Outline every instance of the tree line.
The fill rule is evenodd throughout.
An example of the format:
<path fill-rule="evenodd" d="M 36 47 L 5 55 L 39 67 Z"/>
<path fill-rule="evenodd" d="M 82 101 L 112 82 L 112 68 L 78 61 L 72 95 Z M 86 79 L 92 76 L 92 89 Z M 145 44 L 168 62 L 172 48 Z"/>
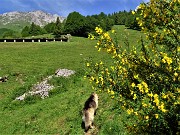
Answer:
<path fill-rule="evenodd" d="M 57 22 L 53 22 L 49 23 L 43 27 L 41 27 L 33 23 L 29 26 L 25 26 L 21 32 L 21 36 L 24 37 L 41 35 L 46 34 L 52 34 L 57 38 L 64 34 L 70 34 L 74 36 L 78 36 L 87 37 L 89 33 L 95 33 L 94 29 L 97 26 L 101 27 L 103 30 L 107 31 L 111 29 L 113 25 L 124 25 L 129 28 L 132 29 L 139 29 L 139 27 L 135 18 L 137 17 L 130 12 L 132 11 L 126 12 L 128 11 L 118 11 L 120 12 L 115 12 L 111 14 L 108 14 L 108 15 L 102 12 L 100 14 L 84 16 L 77 12 L 73 12 L 69 14 L 67 18 L 62 22 L 60 21 L 59 16 L 56 21 Z M 7 32 L 5 36 L 9 36 L 7 34 Z M 12 32 L 11 35 L 13 35 Z"/>

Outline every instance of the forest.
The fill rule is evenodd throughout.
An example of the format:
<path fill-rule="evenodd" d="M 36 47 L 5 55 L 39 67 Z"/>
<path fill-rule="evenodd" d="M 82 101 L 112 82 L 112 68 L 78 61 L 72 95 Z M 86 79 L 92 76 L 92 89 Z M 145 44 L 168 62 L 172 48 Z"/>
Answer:
<path fill-rule="evenodd" d="M 125 25 L 127 28 L 139 30 L 140 29 L 135 18 L 136 18 L 137 15 L 133 15 L 131 12 L 133 11 L 126 12 L 128 11 L 123 11 L 115 12 L 111 14 L 106 14 L 102 12 L 100 14 L 84 16 L 79 13 L 80 12 L 75 12 L 70 13 L 67 17 L 62 23 L 58 17 L 56 21 L 57 22 L 52 22 L 42 27 L 38 26 L 33 21 L 30 26 L 25 26 L 21 32 L 21 33 L 16 32 L 11 30 L 7 30 L 7 31 L 3 33 L 2 38 L 10 38 L 27 37 L 40 35 L 47 34 L 52 34 L 56 38 L 60 37 L 62 35 L 66 34 L 70 34 L 73 36 L 88 37 L 89 32 L 90 33 L 95 34 L 95 27 L 98 26 L 107 31 L 111 29 L 113 25 Z"/>

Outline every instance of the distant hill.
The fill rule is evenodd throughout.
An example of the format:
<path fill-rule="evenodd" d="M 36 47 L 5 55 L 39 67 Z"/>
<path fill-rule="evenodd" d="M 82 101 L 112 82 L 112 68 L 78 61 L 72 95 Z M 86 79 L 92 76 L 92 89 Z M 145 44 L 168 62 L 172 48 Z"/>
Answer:
<path fill-rule="evenodd" d="M 13 31 L 12 30 L 5 28 L 0 28 L 0 35 L 1 35 L 5 32 L 9 31 Z"/>
<path fill-rule="evenodd" d="M 23 28 L 24 27 L 31 24 L 33 22 L 38 25 L 42 26 L 46 25 L 46 24 L 51 22 L 55 22 L 58 16 L 62 22 L 65 18 L 66 17 L 59 16 L 56 14 L 53 15 L 39 10 L 38 11 L 26 12 L 17 12 L 19 11 L 10 12 L 2 14 L 0 14 L 0 28 L 6 28 L 11 29 L 17 31 L 21 31 Z"/>
<path fill-rule="evenodd" d="M 0 28 L 0 39 L 3 38 L 18 38 L 20 35 L 20 33 L 11 29 L 5 28 Z"/>
<path fill-rule="evenodd" d="M 2 38 L 4 33 L 8 32 L 12 32 L 13 34 L 14 31 L 10 29 L 6 28 L 0 28 L 0 38 Z"/>

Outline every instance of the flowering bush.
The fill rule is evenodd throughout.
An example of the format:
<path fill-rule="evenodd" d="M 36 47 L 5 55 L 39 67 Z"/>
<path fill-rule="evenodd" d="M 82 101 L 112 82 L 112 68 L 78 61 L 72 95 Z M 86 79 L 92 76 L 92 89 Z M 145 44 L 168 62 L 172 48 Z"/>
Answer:
<path fill-rule="evenodd" d="M 180 60 L 179 62 L 180 54 L 180 34 L 180 26 L 179 28 L 180 20 L 180 0 L 151 0 L 148 4 L 142 3 L 139 7 L 137 11 L 133 11 L 133 14 L 140 13 L 138 17 L 136 18 L 140 27 L 145 34 L 149 42 L 145 44 L 142 38 L 141 41 L 141 50 L 136 50 L 137 47 L 132 45 L 126 49 L 118 44 L 117 40 L 111 37 L 109 33 L 103 31 L 100 27 L 96 27 L 95 31 L 99 35 L 97 36 L 90 35 L 89 38 L 98 40 L 96 47 L 99 51 L 104 50 L 111 54 L 114 62 L 112 66 L 107 66 L 101 61 L 97 63 L 90 61 L 87 63 L 87 67 L 89 67 L 89 71 L 87 77 L 92 84 L 93 89 L 108 93 L 112 98 L 118 100 L 121 108 L 125 110 L 130 116 L 134 115 L 138 119 L 138 123 L 132 127 L 135 131 L 145 131 L 149 133 L 157 133 L 174 134 L 178 133 L 178 121 L 180 121 L 180 117 L 179 113 L 180 109 Z M 116 35 L 116 33 L 113 29 L 110 33 Z"/>

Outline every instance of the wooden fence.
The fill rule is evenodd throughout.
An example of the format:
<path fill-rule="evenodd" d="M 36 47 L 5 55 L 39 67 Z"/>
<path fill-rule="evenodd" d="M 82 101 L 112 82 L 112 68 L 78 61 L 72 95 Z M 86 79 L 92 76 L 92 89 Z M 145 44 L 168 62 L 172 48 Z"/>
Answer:
<path fill-rule="evenodd" d="M 68 42 L 69 40 L 69 38 L 55 38 L 51 39 L 47 38 L 48 39 L 44 38 L 38 38 L 26 39 L 22 39 L 18 38 L 16 39 L 0 39 L 0 42 L 50 42 L 55 41 L 53 42 L 57 41 L 64 42 Z"/>

